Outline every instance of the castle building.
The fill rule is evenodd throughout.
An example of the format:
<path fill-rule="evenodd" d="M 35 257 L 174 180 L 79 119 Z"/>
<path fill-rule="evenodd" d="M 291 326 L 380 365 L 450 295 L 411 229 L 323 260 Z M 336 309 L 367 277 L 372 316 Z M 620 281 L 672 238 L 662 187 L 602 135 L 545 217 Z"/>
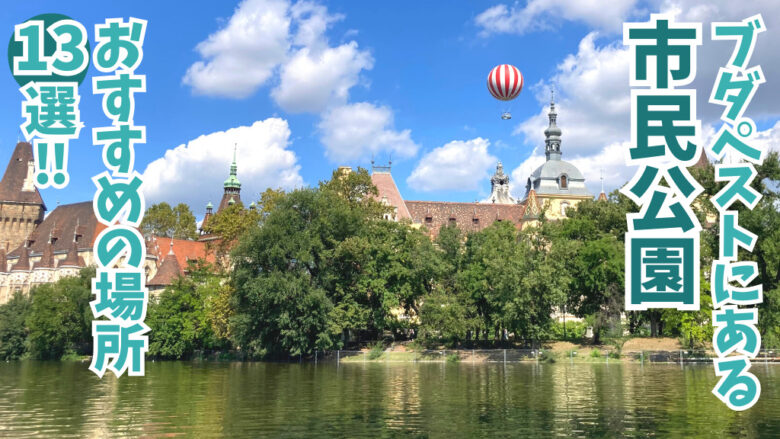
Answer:
<path fill-rule="evenodd" d="M 236 203 L 241 202 L 240 194 L 241 184 L 237 177 L 236 147 L 234 148 L 233 160 L 230 167 L 230 173 L 223 185 L 224 190 L 222 199 L 218 208 L 218 212 L 227 207 Z"/>
<path fill-rule="evenodd" d="M 500 161 L 491 180 L 491 194 L 485 202 L 452 202 L 404 200 L 393 179 L 389 166 L 383 167 L 373 166 L 372 180 L 378 190 L 378 200 L 393 207 L 393 214 L 388 215 L 388 219 L 399 221 L 405 219 L 411 221 L 414 226 L 424 227 L 432 237 L 437 235 L 442 226 L 455 225 L 465 232 L 475 232 L 483 229 L 498 221 L 510 221 L 518 228 L 536 224 L 543 211 L 548 218 L 556 219 L 565 217 L 565 210 L 584 200 L 593 198 L 586 188 L 584 177 L 574 165 L 561 159 L 561 130 L 557 125 L 557 116 L 554 100 L 550 101 L 549 126 L 545 129 L 545 162 L 529 176 L 523 200 L 515 200 L 510 193 L 510 177 L 504 173 L 503 166 Z M 606 195 L 602 193 L 598 198 L 606 200 Z"/>
<path fill-rule="evenodd" d="M 0 183 L 0 249 L 6 252 L 19 247 L 36 227 L 43 221 L 46 207 L 38 190 L 34 184 L 34 163 L 32 147 L 28 142 L 20 142 L 16 146 Z"/>
<path fill-rule="evenodd" d="M 237 168 L 236 147 L 234 147 L 233 161 L 231 163 L 229 175 L 223 184 L 223 196 L 218 206 L 217 213 L 222 210 L 237 203 L 241 203 L 241 199 L 240 195 L 241 189 L 241 184 L 237 177 Z M 206 207 L 205 214 L 199 229 L 201 236 L 198 240 L 204 242 L 213 241 L 217 238 L 207 233 L 205 227 L 207 223 L 214 215 L 213 204 L 209 201 Z M 254 209 L 254 202 L 249 206 Z"/>
<path fill-rule="evenodd" d="M 509 179 L 510 180 L 508 175 L 504 174 L 502 164 L 499 160 L 495 173 L 491 179 L 491 194 L 487 201 L 494 204 L 515 204 L 516 200 L 510 195 Z"/>
<path fill-rule="evenodd" d="M 554 101 L 550 101 L 549 124 L 545 132 L 545 153 L 546 161 L 531 174 L 527 181 L 524 201 L 530 197 L 533 192 L 541 205 L 545 206 L 547 218 L 557 219 L 565 217 L 567 208 L 576 206 L 582 200 L 593 199 L 593 195 L 588 192 L 585 183 L 585 178 L 573 164 L 562 160 L 561 141 L 562 130 L 557 126 L 557 114 Z"/>
<path fill-rule="evenodd" d="M 93 249 L 96 237 L 107 227 L 99 222 L 93 212 L 92 201 L 61 205 L 44 217 L 46 208 L 38 191 L 33 184 L 34 166 L 32 147 L 29 143 L 21 142 L 16 145 L 0 184 L 0 304 L 6 303 L 17 291 L 27 294 L 36 286 L 57 281 L 62 278 L 77 275 L 82 268 L 95 264 Z M 154 236 L 149 236 L 146 241 L 147 255 L 144 266 L 147 282 L 154 281 L 149 290 L 156 291 L 171 283 L 176 276 L 168 266 L 178 267 L 178 275 L 185 274 L 189 260 L 204 259 L 213 263 L 214 257 L 207 252 L 205 243 Z M 166 276 L 157 276 L 164 264 Z M 172 253 L 177 264 L 164 263 L 171 259 Z M 160 249 L 170 248 L 168 254 L 164 256 Z"/>

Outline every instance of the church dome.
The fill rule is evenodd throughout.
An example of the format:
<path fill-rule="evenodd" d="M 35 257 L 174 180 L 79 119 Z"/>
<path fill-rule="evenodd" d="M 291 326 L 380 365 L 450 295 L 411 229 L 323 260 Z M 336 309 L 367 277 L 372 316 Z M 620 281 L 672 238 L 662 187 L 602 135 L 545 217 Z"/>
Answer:
<path fill-rule="evenodd" d="M 536 169 L 531 175 L 531 180 L 536 180 L 540 178 L 545 179 L 556 179 L 565 174 L 569 180 L 584 180 L 584 177 L 580 171 L 571 163 L 561 160 L 548 160 Z"/>

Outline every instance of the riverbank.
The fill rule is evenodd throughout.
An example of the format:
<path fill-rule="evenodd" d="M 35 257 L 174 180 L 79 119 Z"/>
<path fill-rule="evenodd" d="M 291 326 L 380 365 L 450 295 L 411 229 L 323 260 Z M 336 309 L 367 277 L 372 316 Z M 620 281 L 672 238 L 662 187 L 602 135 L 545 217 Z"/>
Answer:
<path fill-rule="evenodd" d="M 553 363 L 558 362 L 583 363 L 635 362 L 670 363 L 694 363 L 711 361 L 717 356 L 710 346 L 693 349 L 681 347 L 678 341 L 672 338 L 636 338 L 625 341 L 622 345 L 603 345 L 581 344 L 561 341 L 557 342 L 543 343 L 540 349 L 444 349 L 423 349 L 409 343 L 395 343 L 385 348 L 376 347 L 357 350 L 340 350 L 317 355 L 314 361 L 335 361 L 340 363 L 395 362 L 411 363 L 420 362 L 504 363 L 527 362 Z M 780 350 L 766 349 L 761 351 L 754 362 L 780 362 Z"/>

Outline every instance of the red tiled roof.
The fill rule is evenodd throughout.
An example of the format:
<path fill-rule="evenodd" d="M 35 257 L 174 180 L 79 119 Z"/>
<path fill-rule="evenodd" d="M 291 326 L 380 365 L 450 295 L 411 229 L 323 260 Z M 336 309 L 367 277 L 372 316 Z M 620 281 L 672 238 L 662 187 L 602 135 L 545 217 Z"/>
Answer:
<path fill-rule="evenodd" d="M 181 267 L 172 248 L 160 265 L 157 272 L 153 278 L 146 283 L 147 286 L 166 286 L 171 284 L 175 279 L 183 274 Z"/>
<path fill-rule="evenodd" d="M 53 246 L 49 243 L 44 249 L 43 253 L 39 261 L 34 264 L 34 268 L 54 268 Z"/>
<path fill-rule="evenodd" d="M 29 239 L 32 243 L 29 250 L 36 254 L 42 254 L 48 245 L 50 236 L 57 239 L 52 249 L 54 253 L 65 253 L 69 251 L 75 234 L 80 235 L 78 246 L 80 250 L 91 250 L 97 236 L 106 226 L 98 222 L 94 214 L 91 201 L 57 206 L 30 235 Z M 8 254 L 9 258 L 18 258 L 24 244 Z"/>
<path fill-rule="evenodd" d="M 372 173 L 371 177 L 373 184 L 377 187 L 378 193 L 377 200 L 380 201 L 385 197 L 390 205 L 397 208 L 397 219 L 408 219 L 412 217 L 396 185 L 392 176 L 389 172 L 375 172 Z"/>
<path fill-rule="evenodd" d="M 59 264 L 59 267 L 84 267 L 85 265 L 83 258 L 78 255 L 78 245 L 76 241 L 72 241 L 71 246 L 67 254 L 65 259 Z"/>
<path fill-rule="evenodd" d="M 437 235 L 440 228 L 452 222 L 462 230 L 468 232 L 481 230 L 489 226 L 498 220 L 505 221 L 511 221 L 518 226 L 522 221 L 524 206 L 517 204 L 500 204 L 426 201 L 405 201 L 413 222 L 422 224 L 430 230 L 433 235 Z"/>
<path fill-rule="evenodd" d="M 18 260 L 11 269 L 11 271 L 26 271 L 30 270 L 29 249 L 23 246 L 20 250 L 20 256 Z"/>
<path fill-rule="evenodd" d="M 205 242 L 176 239 L 173 239 L 173 249 L 179 266 L 186 269 L 190 260 L 194 261 L 198 259 L 204 259 L 210 263 L 214 263 L 216 260 L 213 253 L 207 251 Z M 167 254 L 170 247 L 171 238 L 163 237 L 152 237 L 156 241 L 155 250 L 157 255 L 165 254 L 167 259 Z"/>
<path fill-rule="evenodd" d="M 31 191 L 23 191 L 24 182 L 28 175 L 28 170 L 29 162 L 34 161 L 31 143 L 19 142 L 11 156 L 5 173 L 0 181 L 0 201 L 13 202 L 29 204 L 44 205 L 42 198 L 37 188 L 33 187 Z"/>

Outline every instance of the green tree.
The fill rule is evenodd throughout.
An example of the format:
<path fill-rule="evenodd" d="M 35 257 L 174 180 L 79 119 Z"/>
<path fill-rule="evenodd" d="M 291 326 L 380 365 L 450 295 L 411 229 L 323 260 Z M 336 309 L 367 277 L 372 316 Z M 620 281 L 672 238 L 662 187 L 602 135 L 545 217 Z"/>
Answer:
<path fill-rule="evenodd" d="M 183 203 L 178 203 L 173 209 L 173 213 L 176 219 L 173 234 L 173 238 L 191 240 L 197 239 L 198 236 L 196 219 L 194 215 L 187 204 Z"/>
<path fill-rule="evenodd" d="M 464 237 L 460 229 L 454 223 L 441 227 L 435 241 L 435 245 L 438 251 L 439 273 L 431 292 L 421 299 L 419 337 L 426 342 L 431 343 L 442 341 L 451 346 L 455 346 L 465 341 L 467 333 L 477 327 L 480 322 L 476 318 L 476 312 L 468 294 L 463 292 L 459 286 L 457 280 L 458 273 L 463 262 L 464 248 Z"/>
<path fill-rule="evenodd" d="M 474 327 L 477 323 L 472 321 L 465 303 L 457 294 L 449 294 L 438 289 L 424 298 L 421 309 L 421 321 L 419 333 L 419 338 L 427 342 L 441 341 L 453 347 L 465 341 L 465 335 L 468 330 Z"/>
<path fill-rule="evenodd" d="M 729 209 L 739 212 L 739 225 L 759 236 L 752 252 L 740 249 L 738 255 L 739 261 L 755 261 L 758 267 L 759 276 L 753 283 L 762 285 L 764 292 L 764 302 L 758 306 L 759 318 L 758 326 L 765 347 L 780 348 L 780 191 L 780 158 L 777 152 L 769 152 L 762 164 L 755 167 L 757 175 L 750 186 L 763 196 L 754 209 L 750 210 L 740 202 L 735 202 Z M 727 184 L 714 181 L 714 166 L 707 166 L 702 168 L 694 168 L 691 172 L 704 189 L 692 205 L 701 222 L 705 223 L 707 216 L 718 222 L 718 212 L 709 200 Z M 719 240 L 719 222 L 704 228 L 701 237 L 701 268 L 707 271 L 718 254 Z M 672 327 L 672 331 L 678 331 L 685 337 L 685 329 Z M 712 294 L 706 290 L 707 295 Z"/>
<path fill-rule="evenodd" d="M 25 296 L 20 292 L 16 292 L 10 301 L 0 307 L 0 360 L 12 360 L 21 358 L 26 351 L 26 341 L 28 330 L 25 321 L 29 313 L 31 302 L 29 297 Z"/>
<path fill-rule="evenodd" d="M 37 359 L 58 359 L 67 353 L 90 354 L 92 350 L 91 324 L 93 317 L 89 303 L 92 298 L 91 281 L 95 274 L 94 268 L 86 268 L 81 270 L 78 276 L 63 278 L 54 283 L 40 285 L 31 291 L 31 306 L 25 322 L 29 329 L 28 344 L 31 357 Z"/>
<path fill-rule="evenodd" d="M 420 231 L 403 224 L 381 220 L 387 208 L 375 200 L 376 190 L 366 169 L 346 174 L 335 171 L 331 180 L 321 182 L 318 188 L 296 190 L 275 198 L 275 206 L 255 228 L 249 230 L 232 253 L 234 294 L 231 307 L 237 311 L 230 324 L 235 344 L 255 356 L 309 355 L 316 349 L 329 349 L 341 346 L 355 334 L 366 332 L 377 336 L 386 330 L 397 330 L 409 327 L 408 320 L 398 319 L 399 312 L 409 315 L 419 314 L 419 299 L 431 291 L 437 273 L 436 252 L 431 242 Z"/>
<path fill-rule="evenodd" d="M 140 229 L 145 236 L 155 235 L 156 236 L 180 239 L 194 239 L 198 237 L 196 220 L 188 205 L 181 203 L 172 208 L 167 202 L 162 202 L 148 207 L 141 224 Z"/>
<path fill-rule="evenodd" d="M 246 209 L 240 201 L 224 208 L 215 214 L 208 220 L 204 226 L 204 231 L 208 234 L 218 237 L 218 239 L 213 241 L 208 241 L 209 251 L 214 251 L 220 262 L 225 263 L 226 257 L 239 240 L 241 238 L 251 230 L 256 229 L 259 225 L 261 218 L 261 213 L 256 209 Z"/>
<path fill-rule="evenodd" d="M 553 306 L 561 301 L 562 285 L 534 273 L 534 269 L 543 271 L 550 276 L 556 275 L 548 270 L 552 268 L 546 265 L 546 246 L 535 247 L 532 241 L 533 232 L 519 233 L 511 222 L 496 222 L 479 232 L 470 234 L 466 243 L 461 268 L 457 277 L 457 288 L 468 297 L 468 303 L 480 325 L 474 332 L 485 340 L 492 336 L 493 340 L 501 340 L 505 331 L 514 333 L 516 338 L 529 342 L 538 342 L 550 325 Z"/>
<path fill-rule="evenodd" d="M 213 298 L 220 294 L 225 279 L 221 276 L 213 274 L 208 267 L 199 266 L 187 276 L 179 277 L 150 303 L 146 320 L 151 330 L 149 337 L 149 355 L 166 359 L 190 359 L 196 351 L 206 351 L 228 347 L 227 341 L 217 336 L 212 325 L 212 315 L 209 308 L 213 303 Z"/>

